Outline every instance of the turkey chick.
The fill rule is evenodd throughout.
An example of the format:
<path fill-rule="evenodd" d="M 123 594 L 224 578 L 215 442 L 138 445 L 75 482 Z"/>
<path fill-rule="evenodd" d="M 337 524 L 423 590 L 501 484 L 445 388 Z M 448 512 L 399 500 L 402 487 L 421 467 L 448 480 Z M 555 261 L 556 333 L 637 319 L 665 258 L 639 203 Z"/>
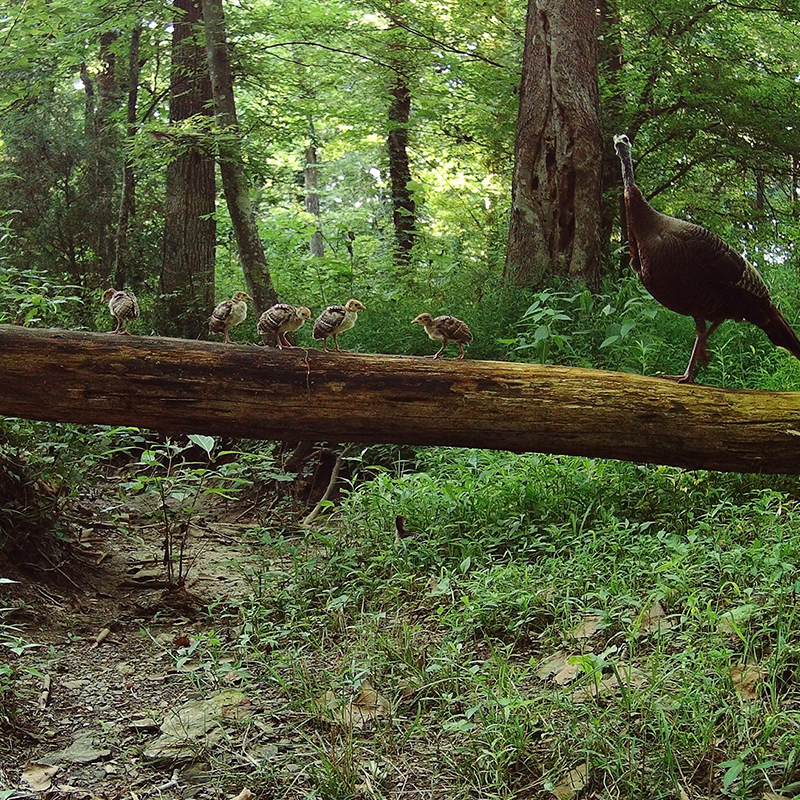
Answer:
<path fill-rule="evenodd" d="M 311 311 L 306 307 L 296 307 L 290 304 L 278 303 L 266 310 L 261 316 L 258 322 L 257 327 L 262 339 L 266 345 L 269 334 L 275 334 L 278 349 L 285 347 L 291 348 L 296 347 L 287 340 L 285 333 L 290 332 L 295 332 L 307 321 L 311 320 Z"/>
<path fill-rule="evenodd" d="M 423 326 L 430 340 L 442 341 L 442 345 L 438 352 L 431 357 L 435 359 L 440 356 L 449 342 L 454 340 L 458 345 L 460 350 L 459 361 L 465 357 L 464 345 L 471 343 L 473 337 L 466 323 L 454 317 L 445 315 L 433 318 L 427 313 L 422 313 L 412 320 L 412 324 L 419 324 Z"/>
<path fill-rule="evenodd" d="M 224 300 L 216 306 L 209 320 L 209 329 L 211 333 L 224 333 L 224 342 L 230 343 L 229 330 L 239 325 L 247 318 L 247 301 L 254 301 L 245 291 L 235 291 L 230 300 Z"/>
<path fill-rule="evenodd" d="M 356 322 L 358 312 L 366 310 L 364 305 L 356 299 L 350 299 L 344 306 L 338 305 L 333 305 L 326 308 L 315 321 L 313 329 L 313 339 L 323 339 L 323 350 L 327 350 L 327 339 L 332 336 L 334 341 L 336 351 L 343 352 L 339 346 L 337 338 L 338 334 L 353 327 Z"/>
<path fill-rule="evenodd" d="M 110 313 L 116 318 L 117 326 L 113 333 L 118 334 L 129 334 L 127 327 L 129 322 L 138 318 L 140 314 L 139 306 L 136 298 L 133 292 L 126 290 L 117 290 L 109 287 L 102 296 L 102 301 L 108 303 Z"/>

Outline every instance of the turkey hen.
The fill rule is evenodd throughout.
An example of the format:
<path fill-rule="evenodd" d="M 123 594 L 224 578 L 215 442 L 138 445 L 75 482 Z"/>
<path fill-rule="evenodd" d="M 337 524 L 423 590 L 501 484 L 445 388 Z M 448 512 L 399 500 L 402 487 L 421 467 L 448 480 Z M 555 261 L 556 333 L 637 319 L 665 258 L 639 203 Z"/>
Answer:
<path fill-rule="evenodd" d="M 708 364 L 707 340 L 716 328 L 727 319 L 747 320 L 762 329 L 773 344 L 785 348 L 800 360 L 800 340 L 776 306 L 772 303 L 767 286 L 756 268 L 728 246 L 722 239 L 704 227 L 659 213 L 645 199 L 635 183 L 630 142 L 625 134 L 616 134 L 613 145 L 621 162 L 631 264 L 649 293 L 666 308 L 695 319 L 696 339 L 685 373 L 674 378 L 682 383 L 693 383 L 698 364 Z"/>
<path fill-rule="evenodd" d="M 327 338 L 333 337 L 336 352 L 343 352 L 339 346 L 337 338 L 338 334 L 353 327 L 356 323 L 358 312 L 366 310 L 364 305 L 356 299 L 350 299 L 344 306 L 338 305 L 333 305 L 326 308 L 315 321 L 312 333 L 315 340 L 323 339 L 323 350 L 327 350 Z"/>
<path fill-rule="evenodd" d="M 243 322 L 247 315 L 247 301 L 253 302 L 253 298 L 243 291 L 235 291 L 230 300 L 224 300 L 216 306 L 209 320 L 209 329 L 211 333 L 224 333 L 224 343 L 230 343 L 229 331 Z"/>
<path fill-rule="evenodd" d="M 440 316 L 433 319 L 429 313 L 422 313 L 412 320 L 412 324 L 419 324 L 423 326 L 430 339 L 441 341 L 442 345 L 438 352 L 431 357 L 435 359 L 441 355 L 450 341 L 456 342 L 460 350 L 459 361 L 465 357 L 464 345 L 468 344 L 474 339 L 466 323 L 452 316 Z"/>
<path fill-rule="evenodd" d="M 125 290 L 117 290 L 109 287 L 104 293 L 101 300 L 108 303 L 110 312 L 117 322 L 117 326 L 113 333 L 118 334 L 129 334 L 127 327 L 130 321 L 138 318 L 140 314 L 139 306 L 136 298 L 133 292 Z"/>
<path fill-rule="evenodd" d="M 292 348 L 296 347 L 290 343 L 286 337 L 286 332 L 295 332 L 307 321 L 311 319 L 311 311 L 306 307 L 296 307 L 290 304 L 278 303 L 263 312 L 258 322 L 257 327 L 266 345 L 268 334 L 275 334 L 278 349 L 285 347 Z"/>

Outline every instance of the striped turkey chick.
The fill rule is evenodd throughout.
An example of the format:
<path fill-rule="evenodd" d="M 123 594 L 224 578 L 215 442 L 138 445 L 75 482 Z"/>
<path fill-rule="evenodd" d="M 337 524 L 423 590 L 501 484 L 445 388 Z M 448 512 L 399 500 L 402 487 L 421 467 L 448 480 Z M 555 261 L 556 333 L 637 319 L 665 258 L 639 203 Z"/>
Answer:
<path fill-rule="evenodd" d="M 724 320 L 747 320 L 762 329 L 773 344 L 784 348 L 800 360 L 800 340 L 771 299 L 767 286 L 757 269 L 729 246 L 718 236 L 704 227 L 660 213 L 649 204 L 635 183 L 630 141 L 626 135 L 618 134 L 613 137 L 615 149 L 621 162 L 631 264 L 649 293 L 666 308 L 694 319 L 696 334 L 695 343 L 684 374 L 673 378 L 682 383 L 693 383 L 697 364 L 708 364 L 707 339 Z"/>
<path fill-rule="evenodd" d="M 353 327 L 356 323 L 358 312 L 366 310 L 364 305 L 356 299 L 350 299 L 344 306 L 334 305 L 327 307 L 316 320 L 313 327 L 313 338 L 317 340 L 323 339 L 323 350 L 327 350 L 327 338 L 333 337 L 336 351 L 343 352 L 339 346 L 337 338 L 338 334 Z"/>
<path fill-rule="evenodd" d="M 224 343 L 230 343 L 229 331 L 243 322 L 247 316 L 247 301 L 254 301 L 245 291 L 235 291 L 230 300 L 224 300 L 216 306 L 209 320 L 209 329 L 211 333 L 224 333 Z"/>
<path fill-rule="evenodd" d="M 427 313 L 422 313 L 412 320 L 412 324 L 419 324 L 423 326 L 430 339 L 441 341 L 442 345 L 438 352 L 431 357 L 435 359 L 441 355 L 449 342 L 454 340 L 458 345 L 460 350 L 459 361 L 465 357 L 464 346 L 470 343 L 473 337 L 466 323 L 454 317 L 445 315 L 433 318 Z"/>
<path fill-rule="evenodd" d="M 117 326 L 113 333 L 118 334 L 129 334 L 127 327 L 129 322 L 138 318 L 140 314 L 139 306 L 136 298 L 133 292 L 126 290 L 117 290 L 109 287 L 102 295 L 102 302 L 107 302 L 109 307 L 110 313 L 116 318 Z"/>
<path fill-rule="evenodd" d="M 296 307 L 290 304 L 278 303 L 263 312 L 256 326 L 265 344 L 270 333 L 275 335 L 278 349 L 285 347 L 291 348 L 296 347 L 287 340 L 285 333 L 290 332 L 295 332 L 307 321 L 311 320 L 311 311 L 306 307 Z"/>

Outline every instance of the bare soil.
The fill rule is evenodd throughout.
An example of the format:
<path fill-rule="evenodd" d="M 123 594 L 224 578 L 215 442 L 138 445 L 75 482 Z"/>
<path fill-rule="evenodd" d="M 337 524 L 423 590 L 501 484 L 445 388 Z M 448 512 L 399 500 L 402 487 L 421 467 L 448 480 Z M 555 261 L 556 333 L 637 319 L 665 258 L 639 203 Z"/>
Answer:
<path fill-rule="evenodd" d="M 48 796 L 54 798 L 232 797 L 247 785 L 247 774 L 271 759 L 276 765 L 298 757 L 287 734 L 292 716 L 278 690 L 239 675 L 230 658 L 229 669 L 214 672 L 191 657 L 191 642 L 212 628 L 223 649 L 238 637 L 235 610 L 249 591 L 249 575 L 260 569 L 253 539 L 246 538 L 256 523 L 235 507 L 208 508 L 195 519 L 190 531 L 190 567 L 185 587 L 172 591 L 163 586 L 160 530 L 141 509 L 115 507 L 110 492 L 93 492 L 76 506 L 68 540 L 54 552 L 27 555 L 30 560 L 1 564 L 0 575 L 19 582 L 0 586 L 0 607 L 15 608 L 3 621 L 18 628 L 20 642 L 34 644 L 18 656 L 0 646 L 0 656 L 13 666 L 17 675 L 13 692 L 0 699 L 0 711 L 12 722 L 0 730 L 0 799 Z M 210 730 L 187 721 L 185 736 L 173 736 L 171 747 L 157 752 L 163 724 L 189 701 L 196 701 L 192 713 L 204 717 L 205 704 L 220 696 L 224 698 L 223 723 Z M 214 767 L 221 759 L 227 764 L 223 772 Z M 30 781 L 42 780 L 38 794 Z"/>

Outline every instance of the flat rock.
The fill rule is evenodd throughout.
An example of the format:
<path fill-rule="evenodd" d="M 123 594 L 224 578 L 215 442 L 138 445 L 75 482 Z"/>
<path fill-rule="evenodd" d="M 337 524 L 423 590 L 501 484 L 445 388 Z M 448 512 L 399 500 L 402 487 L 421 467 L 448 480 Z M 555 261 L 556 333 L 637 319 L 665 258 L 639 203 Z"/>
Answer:
<path fill-rule="evenodd" d="M 145 749 L 143 755 L 149 759 L 180 759 L 196 757 L 199 751 L 214 745 L 222 739 L 224 732 L 223 721 L 242 718 L 251 712 L 250 700 L 242 693 L 231 689 L 217 693 L 205 699 L 187 701 L 178 709 L 168 712 L 160 728 L 162 735 Z"/>
<path fill-rule="evenodd" d="M 74 763 L 87 764 L 106 758 L 111 755 L 111 750 L 106 748 L 99 748 L 94 745 L 93 739 L 95 735 L 93 731 L 83 731 L 78 733 L 70 746 L 66 749 L 54 752 L 47 757 L 48 762 L 55 762 L 64 761 Z"/>

